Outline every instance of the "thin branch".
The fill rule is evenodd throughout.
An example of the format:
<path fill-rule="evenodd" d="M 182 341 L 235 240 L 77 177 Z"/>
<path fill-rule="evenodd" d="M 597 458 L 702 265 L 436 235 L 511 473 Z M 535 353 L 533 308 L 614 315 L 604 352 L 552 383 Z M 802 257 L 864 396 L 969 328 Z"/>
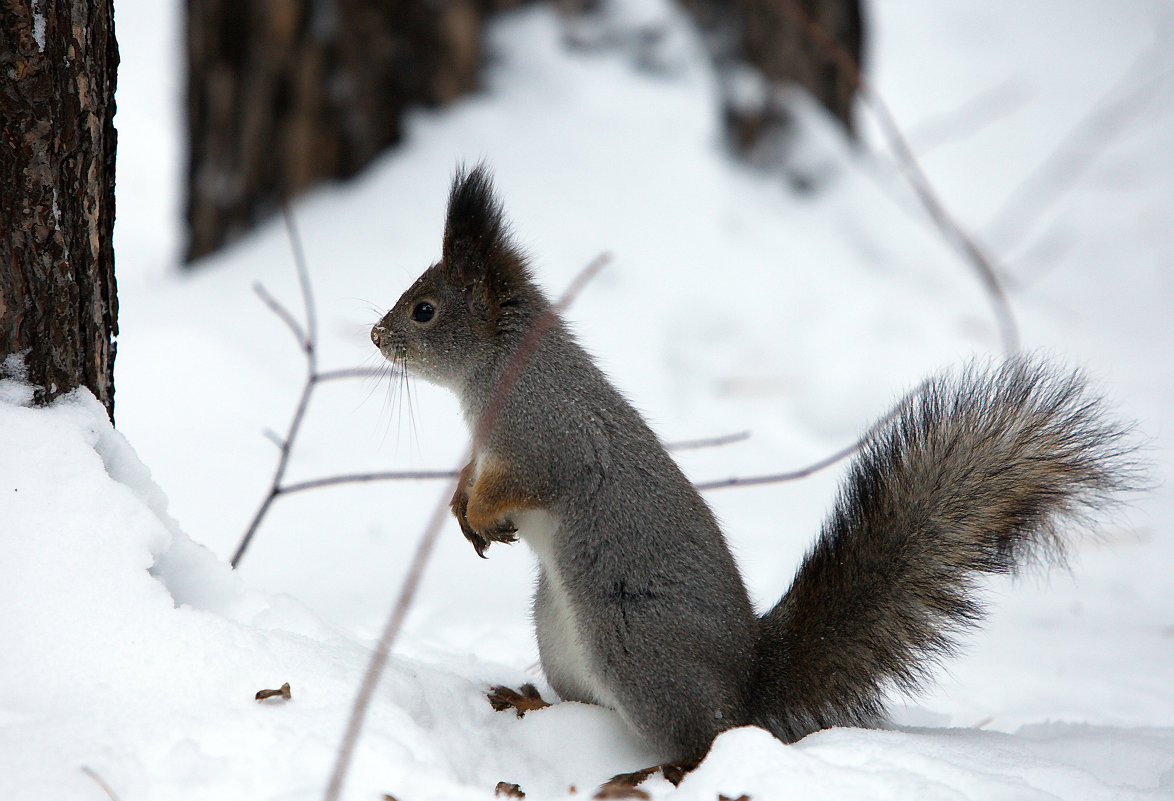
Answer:
<path fill-rule="evenodd" d="M 284 495 L 314 489 L 351 483 L 363 483 L 393 480 L 418 480 L 451 479 L 458 475 L 458 471 L 427 470 L 429 471 L 398 471 L 337 475 L 284 485 L 278 489 L 277 495 Z"/>
<path fill-rule="evenodd" d="M 965 255 L 978 274 L 991 302 L 999 327 L 1004 349 L 1009 354 L 1019 350 L 1019 338 L 1017 325 L 1007 297 L 991 261 L 975 241 L 950 214 L 930 183 L 889 108 L 875 88 L 864 76 L 852 54 L 832 37 L 822 25 L 802 8 L 796 0 L 778 0 L 782 9 L 802 26 L 807 36 L 829 55 L 846 76 L 855 83 L 865 103 L 870 106 L 908 182 L 939 231 Z"/>
<path fill-rule="evenodd" d="M 919 121 L 915 126 L 907 131 L 906 138 L 911 148 L 922 158 L 938 148 L 972 136 L 1005 117 L 1015 112 L 1031 99 L 1031 94 L 1018 76 L 1011 76 L 996 85 L 983 89 L 950 110 Z"/>
<path fill-rule="evenodd" d="M 285 485 L 279 488 L 276 495 L 282 495 L 345 484 L 384 481 L 453 479 L 460 472 L 449 470 L 425 470 L 421 471 L 394 471 L 337 475 Z M 698 491 L 772 483 L 779 483 L 804 478 L 837 462 L 859 450 L 868 440 L 870 435 L 866 435 L 854 444 L 810 465 L 795 471 L 759 476 L 737 477 L 695 484 Z M 718 447 L 747 439 L 750 432 L 739 432 L 718 437 L 665 444 L 667 450 L 679 450 Z"/>
<path fill-rule="evenodd" d="M 1169 69 L 1154 74 L 1153 64 L 1169 47 L 1168 38 L 1156 36 L 1154 42 L 1137 56 L 1111 88 L 1100 97 L 1060 141 L 1054 150 L 1013 190 L 985 228 L 987 240 L 995 242 L 1006 251 L 1016 246 L 1052 205 L 1077 183 L 1092 164 L 1127 127 L 1130 122 L 1150 105 L 1161 87 L 1172 76 Z"/>
<path fill-rule="evenodd" d="M 117 795 L 107 782 L 102 779 L 96 771 L 85 765 L 81 765 L 81 771 L 90 777 L 107 795 L 113 801 L 120 801 Z"/>
<path fill-rule="evenodd" d="M 282 209 L 302 291 L 307 320 L 306 332 L 301 336 L 301 346 L 306 359 L 306 380 L 285 437 L 279 441 L 280 454 L 271 483 L 270 490 L 255 514 L 230 562 L 234 569 L 238 566 L 260 524 L 272 503 L 279 496 L 281 483 L 287 468 L 293 443 L 297 436 L 315 385 L 314 377 L 317 373 L 316 342 L 316 317 L 314 300 L 306 263 L 292 212 L 287 202 L 283 202 Z M 287 309 L 265 292 L 263 287 L 257 284 L 254 288 L 271 309 L 296 333 L 302 331 Z"/>
<path fill-rule="evenodd" d="M 753 486 L 774 483 L 781 483 L 805 478 L 838 462 L 854 454 L 862 449 L 876 436 L 878 432 L 898 415 L 905 404 L 899 402 L 888 413 L 871 425 L 867 431 L 854 443 L 818 461 L 797 470 L 782 473 L 745 477 L 731 477 L 727 479 L 699 483 L 694 486 L 698 491 Z M 921 393 L 925 387 L 924 382 L 907 397 L 913 397 Z"/>
<path fill-rule="evenodd" d="M 339 797 L 368 708 L 393 644 L 411 607 L 426 565 L 429 559 L 441 528 L 448 515 L 448 499 L 456 489 L 457 481 L 453 478 L 441 496 L 419 542 L 398 597 L 371 658 L 351 710 L 344 736 L 339 748 L 332 773 L 324 795 L 325 801 L 336 801 Z"/>
<path fill-rule="evenodd" d="M 421 471 L 388 471 L 365 473 L 342 474 L 283 485 L 276 489 L 275 496 L 285 495 L 315 489 L 354 483 L 364 483 L 384 481 L 419 480 L 435 480 L 452 479 L 458 475 L 458 471 L 444 470 L 425 470 Z M 719 447 L 748 439 L 750 434 L 747 430 L 730 434 L 709 438 L 681 441 L 664 445 L 669 450 L 681 450 Z M 745 481 L 754 479 L 732 479 L 736 481 Z M 274 439 L 280 445 L 281 441 Z"/>
<path fill-rule="evenodd" d="M 281 204 L 282 214 L 293 253 L 296 268 L 302 294 L 306 319 L 306 334 L 305 347 L 312 351 L 317 341 L 317 327 L 316 310 L 305 252 L 292 209 L 287 198 L 283 198 Z"/>
<path fill-rule="evenodd" d="M 485 411 L 480 418 L 472 439 L 472 452 L 477 452 L 497 420 L 505 401 L 537 346 L 558 320 L 558 316 L 579 293 L 582 289 L 612 258 L 610 253 L 605 252 L 600 254 L 577 275 L 558 302 L 540 316 L 519 345 L 493 393 Z"/>
<path fill-rule="evenodd" d="M 420 540 L 401 591 L 368 666 L 364 679 L 352 708 L 346 731 L 338 752 L 334 768 L 324 796 L 325 801 L 337 801 L 357 743 L 366 713 L 393 644 L 412 605 L 425 567 L 448 511 L 448 499 L 457 488 L 455 477 L 441 498 Z M 511 390 L 519 375 L 543 337 L 557 322 L 559 312 L 567 307 L 587 283 L 611 258 L 605 253 L 595 258 L 572 282 L 560 300 L 539 318 L 518 347 L 493 393 L 486 411 L 480 422 L 461 466 L 470 459 L 487 431 L 491 429 L 500 413 L 505 397 Z"/>
<path fill-rule="evenodd" d="M 266 496 L 258 509 L 230 561 L 230 565 L 234 570 L 238 567 L 261 521 L 278 494 L 275 485 Z M 285 457 L 286 448 L 283 443 L 282 452 L 282 459 Z"/>
<path fill-rule="evenodd" d="M 311 396 L 314 385 L 313 381 L 307 381 L 302 390 L 298 404 L 285 437 L 279 442 L 280 452 L 279 459 L 271 483 L 271 488 L 255 514 L 230 562 L 233 568 L 237 568 L 259 526 L 273 501 L 281 494 L 280 484 L 287 468 L 293 442 L 297 435 Z M 307 358 L 311 353 L 307 350 Z"/>
<path fill-rule="evenodd" d="M 745 477 L 731 477 L 727 479 L 698 483 L 694 487 L 701 492 L 717 489 L 752 486 L 773 483 L 781 483 L 801 479 L 826 468 L 852 455 L 861 449 L 872 436 L 871 432 L 853 444 L 827 457 L 800 469 L 783 473 Z"/>
<path fill-rule="evenodd" d="M 664 443 L 665 450 L 674 451 L 719 447 L 747 440 L 750 436 L 749 430 L 732 433 L 713 437 Z"/>
<path fill-rule="evenodd" d="M 259 282 L 254 282 L 252 289 L 271 311 L 291 330 L 298 342 L 298 346 L 302 349 L 306 349 L 307 335 L 290 311 L 282 304 Z"/>

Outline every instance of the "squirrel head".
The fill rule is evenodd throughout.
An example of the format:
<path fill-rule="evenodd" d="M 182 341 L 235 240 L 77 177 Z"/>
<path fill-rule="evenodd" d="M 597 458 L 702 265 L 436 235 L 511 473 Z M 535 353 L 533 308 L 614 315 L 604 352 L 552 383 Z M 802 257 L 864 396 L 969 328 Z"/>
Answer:
<path fill-rule="evenodd" d="M 524 254 L 511 240 L 501 206 L 495 196 L 487 167 L 479 164 L 470 170 L 458 166 L 449 195 L 441 261 L 428 268 L 371 330 L 372 341 L 388 360 L 432 382 L 459 391 L 476 369 L 513 351 L 531 323 L 548 305 L 531 279 Z"/>

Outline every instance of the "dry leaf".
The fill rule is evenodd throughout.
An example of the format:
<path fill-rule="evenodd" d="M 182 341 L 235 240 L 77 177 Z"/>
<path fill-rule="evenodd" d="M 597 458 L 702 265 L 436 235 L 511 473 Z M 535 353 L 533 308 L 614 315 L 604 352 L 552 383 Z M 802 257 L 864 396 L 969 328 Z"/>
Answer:
<path fill-rule="evenodd" d="M 291 696 L 290 684 L 286 682 L 278 689 L 264 689 L 257 692 L 254 698 L 258 701 L 262 701 L 267 699 L 278 698 L 285 701 L 290 700 Z"/>
<path fill-rule="evenodd" d="M 525 794 L 518 784 L 508 783 L 504 781 L 500 781 L 496 786 L 494 792 L 496 797 L 502 797 L 520 799 L 525 799 Z"/>

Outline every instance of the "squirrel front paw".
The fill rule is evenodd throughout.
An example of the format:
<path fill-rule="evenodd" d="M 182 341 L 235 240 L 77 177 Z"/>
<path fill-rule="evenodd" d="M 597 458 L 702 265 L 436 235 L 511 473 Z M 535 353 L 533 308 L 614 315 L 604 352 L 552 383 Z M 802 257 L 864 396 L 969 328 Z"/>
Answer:
<path fill-rule="evenodd" d="M 456 490 L 451 500 L 450 506 L 464 536 L 473 546 L 478 555 L 485 559 L 485 552 L 494 541 L 507 544 L 515 542 L 517 529 L 508 519 L 499 519 L 478 527 L 471 524 L 468 517 L 470 494 L 473 482 L 474 464 L 471 462 L 462 469 Z"/>
<path fill-rule="evenodd" d="M 458 521 L 463 534 L 473 546 L 479 556 L 486 559 L 485 552 L 491 543 L 496 542 L 507 544 L 516 542 L 517 538 L 516 534 L 517 528 L 507 521 L 499 522 L 488 528 L 480 530 L 476 530 L 469 525 L 467 517 L 458 516 Z"/>

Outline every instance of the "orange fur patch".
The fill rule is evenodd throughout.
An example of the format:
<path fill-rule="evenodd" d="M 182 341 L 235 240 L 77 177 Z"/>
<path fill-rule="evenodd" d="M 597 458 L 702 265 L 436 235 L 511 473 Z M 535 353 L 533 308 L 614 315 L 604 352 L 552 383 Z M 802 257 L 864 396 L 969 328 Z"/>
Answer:
<path fill-rule="evenodd" d="M 466 518 L 472 528 L 479 531 L 487 530 L 499 521 L 508 518 L 510 513 L 539 507 L 538 499 L 518 482 L 507 466 L 497 461 L 489 461 L 484 464 L 468 494 Z"/>

